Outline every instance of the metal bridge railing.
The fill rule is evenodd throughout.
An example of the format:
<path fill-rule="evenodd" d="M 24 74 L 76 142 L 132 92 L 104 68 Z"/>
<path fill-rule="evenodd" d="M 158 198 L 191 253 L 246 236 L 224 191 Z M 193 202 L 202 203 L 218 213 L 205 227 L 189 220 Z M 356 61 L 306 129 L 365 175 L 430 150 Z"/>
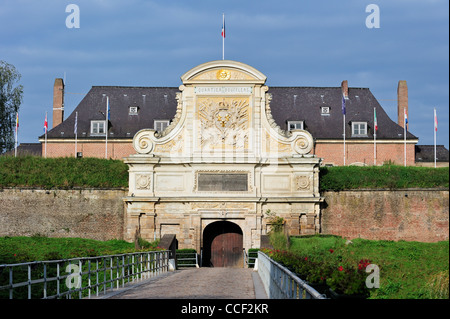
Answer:
<path fill-rule="evenodd" d="M 0 265 L 0 298 L 7 298 L 30 299 L 41 298 L 45 299 L 64 298 L 69 299 L 91 297 L 91 293 L 98 296 L 101 291 L 106 295 L 107 290 L 122 287 L 129 282 L 150 278 L 168 271 L 169 251 L 149 251 L 114 255 L 77 258 L 60 260 L 38 261 L 23 263 Z"/>
<path fill-rule="evenodd" d="M 267 296 L 271 299 L 326 299 L 326 298 L 293 273 L 283 266 L 276 262 L 260 251 L 258 251 L 257 270 L 263 283 Z"/>
<path fill-rule="evenodd" d="M 176 254 L 177 268 L 184 267 L 195 267 L 199 268 L 199 261 L 198 254 L 195 252 L 177 252 Z"/>
<path fill-rule="evenodd" d="M 244 247 L 243 251 L 244 263 L 244 269 L 245 267 L 250 268 L 254 268 L 257 258 L 257 251 L 249 251 L 247 252 Z"/>

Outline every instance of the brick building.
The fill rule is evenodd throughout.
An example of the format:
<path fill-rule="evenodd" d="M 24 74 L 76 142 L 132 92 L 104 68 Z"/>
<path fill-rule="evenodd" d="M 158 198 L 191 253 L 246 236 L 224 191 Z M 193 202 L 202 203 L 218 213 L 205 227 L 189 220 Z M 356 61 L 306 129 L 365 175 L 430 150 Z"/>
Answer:
<path fill-rule="evenodd" d="M 398 81 L 398 115 L 397 122 L 391 120 L 368 88 L 348 87 L 347 81 L 342 81 L 341 85 L 334 87 L 269 87 L 270 105 L 266 110 L 280 131 L 286 132 L 295 129 L 304 129 L 314 137 L 314 147 L 312 153 L 323 159 L 322 165 L 344 165 L 344 144 L 343 133 L 345 125 L 345 165 L 376 165 L 380 165 L 387 161 L 403 165 L 406 145 L 406 165 L 415 165 L 415 147 L 419 139 L 408 131 L 405 144 L 404 131 L 404 111 L 408 112 L 408 91 L 406 81 Z M 180 89 L 176 87 L 138 87 L 116 86 L 93 86 L 69 117 L 64 120 L 64 84 L 62 79 L 56 79 L 54 85 L 53 114 L 53 126 L 47 135 L 47 157 L 74 156 L 76 150 L 79 156 L 121 159 L 135 153 L 132 143 L 134 135 L 139 131 L 146 128 L 153 128 L 159 133 L 169 126 L 176 114 L 177 108 L 176 94 Z M 376 110 L 378 129 L 374 146 L 374 110 Z M 109 98 L 110 113 L 109 122 L 105 123 L 106 106 Z M 42 145 L 42 154 L 45 155 L 44 134 L 38 138 Z M 344 125 L 342 109 L 343 97 L 345 102 L 346 115 Z M 77 116 L 77 144 L 75 149 L 75 137 L 74 128 Z"/>

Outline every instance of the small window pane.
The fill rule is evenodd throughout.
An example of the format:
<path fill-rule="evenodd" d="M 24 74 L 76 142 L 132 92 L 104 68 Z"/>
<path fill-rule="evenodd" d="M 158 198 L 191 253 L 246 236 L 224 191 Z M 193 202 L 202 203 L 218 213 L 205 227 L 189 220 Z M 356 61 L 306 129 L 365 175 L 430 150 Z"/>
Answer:
<path fill-rule="evenodd" d="M 289 130 L 302 129 L 303 129 L 303 121 L 290 121 L 289 120 L 288 125 Z"/>
<path fill-rule="evenodd" d="M 363 122 L 355 122 L 353 123 L 352 124 L 352 135 L 357 136 L 367 136 L 367 123 Z"/>
<path fill-rule="evenodd" d="M 104 134 L 105 134 L 105 122 L 103 121 L 92 121 L 91 124 L 91 134 L 95 135 Z"/>
<path fill-rule="evenodd" d="M 169 121 L 167 120 L 155 120 L 154 123 L 154 129 L 158 132 L 162 132 L 169 125 Z"/>

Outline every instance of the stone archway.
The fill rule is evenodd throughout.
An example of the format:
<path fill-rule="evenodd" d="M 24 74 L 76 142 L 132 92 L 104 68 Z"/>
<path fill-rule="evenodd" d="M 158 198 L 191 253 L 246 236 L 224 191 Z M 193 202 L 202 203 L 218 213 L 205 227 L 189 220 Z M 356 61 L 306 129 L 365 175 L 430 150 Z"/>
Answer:
<path fill-rule="evenodd" d="M 218 267 L 241 268 L 243 267 L 243 233 L 241 228 L 237 224 L 227 221 L 218 221 L 210 224 L 203 230 L 203 246 L 202 265 L 208 267 Z"/>

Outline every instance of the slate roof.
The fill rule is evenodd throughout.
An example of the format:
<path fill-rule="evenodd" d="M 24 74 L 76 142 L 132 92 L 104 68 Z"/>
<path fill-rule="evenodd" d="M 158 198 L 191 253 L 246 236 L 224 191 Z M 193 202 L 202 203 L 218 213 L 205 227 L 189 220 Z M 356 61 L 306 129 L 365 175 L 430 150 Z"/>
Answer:
<path fill-rule="evenodd" d="M 42 144 L 40 143 L 21 143 L 17 148 L 17 156 L 34 156 L 41 157 L 42 155 Z M 9 151 L 2 154 L 0 155 L 3 156 L 15 156 L 15 150 L 13 149 Z"/>
<path fill-rule="evenodd" d="M 110 105 L 109 138 L 133 138 L 138 131 L 145 128 L 153 128 L 154 124 L 154 120 L 172 120 L 175 114 L 177 102 L 174 95 L 180 90 L 175 87 L 124 87 L 102 86 L 93 86 L 89 92 L 75 109 L 70 116 L 59 125 L 48 131 L 47 138 L 69 138 L 73 139 L 75 136 L 74 131 L 75 115 L 78 111 L 77 130 L 79 138 L 88 137 L 92 139 L 104 139 L 104 136 L 91 136 L 90 131 L 91 120 L 105 120 L 106 104 L 106 96 L 108 96 Z M 129 115 L 129 106 L 138 106 L 138 115 Z"/>
<path fill-rule="evenodd" d="M 287 121 L 304 120 L 304 129 L 310 132 L 315 139 L 342 139 L 343 129 L 342 98 L 341 87 L 270 87 L 268 92 L 272 94 L 271 109 L 273 118 L 282 129 L 287 129 Z M 404 129 L 395 122 L 391 120 L 378 102 L 368 88 L 348 88 L 348 99 L 345 103 L 346 111 L 346 138 L 350 139 L 352 134 L 351 127 L 351 122 L 367 122 L 367 137 L 357 137 L 357 139 L 368 139 L 373 140 L 374 122 L 374 106 L 376 109 L 378 128 L 377 135 L 377 139 L 403 139 Z M 329 115 L 322 115 L 321 110 L 322 106 L 327 106 L 331 109 Z M 407 139 L 416 139 L 417 137 L 408 132 Z"/>
<path fill-rule="evenodd" d="M 415 145 L 415 161 L 418 162 L 434 162 L 434 145 Z M 445 145 L 436 145 L 436 162 L 449 162 L 449 150 L 448 150 L 443 146 Z"/>
<path fill-rule="evenodd" d="M 90 131 L 91 120 L 105 120 L 106 96 L 109 96 L 111 110 L 110 112 L 109 133 L 108 138 L 131 138 L 141 129 L 154 127 L 154 120 L 172 120 L 175 114 L 177 103 L 175 96 L 179 89 L 175 87 L 136 87 L 114 86 L 93 86 L 88 93 L 72 113 L 59 125 L 48 131 L 47 139 L 63 138 L 74 139 L 74 131 L 75 113 L 78 112 L 78 138 L 104 139 L 104 136 L 91 136 Z M 287 121 L 302 120 L 306 129 L 317 139 L 342 139 L 343 125 L 341 87 L 270 87 L 268 92 L 272 94 L 271 109 L 272 115 L 278 125 L 283 129 L 287 129 Z M 403 128 L 390 119 L 368 88 L 349 88 L 349 98 L 346 102 L 346 138 L 351 139 L 351 121 L 360 121 L 368 123 L 368 137 L 358 137 L 357 139 L 373 139 L 373 108 L 376 107 L 378 126 L 377 139 L 403 139 Z M 129 106 L 139 106 L 138 115 L 129 115 Z M 330 115 L 321 115 L 321 106 L 330 106 Z M 418 139 L 414 135 L 408 132 L 407 139 Z"/>

